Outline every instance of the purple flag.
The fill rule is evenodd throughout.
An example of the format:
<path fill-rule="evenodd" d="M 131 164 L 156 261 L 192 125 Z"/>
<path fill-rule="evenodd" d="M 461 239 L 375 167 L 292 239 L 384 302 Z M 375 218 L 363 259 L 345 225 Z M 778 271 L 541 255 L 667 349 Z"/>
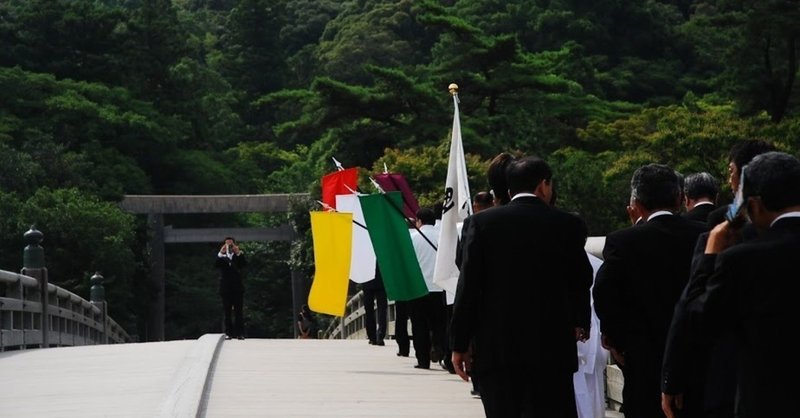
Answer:
<path fill-rule="evenodd" d="M 416 219 L 416 213 L 419 208 L 419 204 L 409 186 L 403 175 L 398 173 L 381 173 L 374 176 L 375 181 L 378 183 L 385 192 L 394 191 L 401 191 L 403 202 L 403 212 L 405 217 L 408 218 Z"/>

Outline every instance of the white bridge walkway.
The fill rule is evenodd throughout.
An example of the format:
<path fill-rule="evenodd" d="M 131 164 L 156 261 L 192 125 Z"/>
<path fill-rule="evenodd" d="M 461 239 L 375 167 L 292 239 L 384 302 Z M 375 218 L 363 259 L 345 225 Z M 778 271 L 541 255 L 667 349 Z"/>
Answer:
<path fill-rule="evenodd" d="M 437 417 L 482 418 L 484 414 L 480 400 L 470 395 L 471 384 L 464 382 L 433 364 L 430 370 L 415 369 L 416 359 L 395 356 L 397 349 L 393 341 L 387 341 L 387 346 L 371 346 L 364 340 L 315 340 L 269 339 L 224 340 L 222 334 L 207 334 L 196 340 L 35 349 L 0 352 L 0 418 L 36 417 L 59 418 L 121 417 L 140 418 L 206 417 L 211 418 L 247 417 L 305 418 L 322 417 Z M 621 417 L 619 413 L 607 410 L 606 417 Z"/>
<path fill-rule="evenodd" d="M 313 340 L 269 339 L 223 340 L 221 334 L 209 334 L 195 340 L 21 350 L 0 353 L 0 418 L 29 417 L 210 417 L 445 417 L 478 418 L 484 416 L 480 400 L 469 395 L 471 385 L 435 366 L 428 370 L 413 369 L 415 358 L 396 357 L 396 347 L 391 340 L 383 347 L 368 345 L 366 340 Z"/>

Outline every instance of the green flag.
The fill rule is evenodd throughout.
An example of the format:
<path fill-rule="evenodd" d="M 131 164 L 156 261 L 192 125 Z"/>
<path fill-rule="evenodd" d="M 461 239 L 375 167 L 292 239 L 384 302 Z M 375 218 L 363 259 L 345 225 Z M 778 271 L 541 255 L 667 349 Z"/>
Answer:
<path fill-rule="evenodd" d="M 395 191 L 382 194 L 359 196 L 363 214 L 381 273 L 388 298 L 397 301 L 406 301 L 427 295 L 428 291 L 411 240 L 407 224 L 402 211 L 403 204 L 401 191 Z"/>

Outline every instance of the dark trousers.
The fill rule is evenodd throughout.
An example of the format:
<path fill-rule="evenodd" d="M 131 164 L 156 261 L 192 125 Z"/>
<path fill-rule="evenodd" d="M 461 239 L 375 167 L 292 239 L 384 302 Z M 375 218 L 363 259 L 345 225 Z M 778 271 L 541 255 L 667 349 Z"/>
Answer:
<path fill-rule="evenodd" d="M 232 338 L 243 337 L 243 292 L 230 292 L 227 294 L 223 294 L 222 298 L 224 315 L 225 327 L 224 331 L 226 335 Z"/>
<path fill-rule="evenodd" d="M 662 359 L 652 350 L 640 350 L 628 349 L 626 356 L 626 363 L 623 369 L 624 384 L 622 392 L 623 396 L 623 411 L 626 418 L 664 418 L 665 416 L 661 408 L 660 375 Z"/>
<path fill-rule="evenodd" d="M 577 408 L 574 393 L 573 374 L 568 372 L 529 375 L 524 370 L 517 370 L 489 371 L 481 372 L 480 376 L 481 388 L 481 398 L 487 418 L 537 418 L 541 417 L 554 418 L 577 418 Z"/>
<path fill-rule="evenodd" d="M 452 374 L 456 374 L 452 363 L 452 352 L 451 348 L 449 344 L 450 338 L 450 324 L 452 315 L 453 305 L 446 305 L 445 327 L 445 340 L 443 362 L 443 366 Z M 477 391 L 477 387 L 473 377 L 472 379 L 473 383 L 473 390 Z"/>
<path fill-rule="evenodd" d="M 446 302 L 444 292 L 430 292 L 425 296 L 412 300 L 410 313 L 412 322 L 413 344 L 418 365 L 426 368 L 430 366 L 432 350 L 438 358 L 433 360 L 438 361 L 444 354 L 447 345 L 446 336 Z"/>
<path fill-rule="evenodd" d="M 388 300 L 384 289 L 363 289 L 364 298 L 365 318 L 367 334 L 369 341 L 374 342 L 379 342 L 383 341 L 386 335 L 387 321 L 387 311 Z"/>
<path fill-rule="evenodd" d="M 395 339 L 398 345 L 398 354 L 404 356 L 408 356 L 410 351 L 410 340 L 408 332 L 409 310 L 409 302 L 405 301 L 397 301 L 394 303 L 395 311 Z"/>

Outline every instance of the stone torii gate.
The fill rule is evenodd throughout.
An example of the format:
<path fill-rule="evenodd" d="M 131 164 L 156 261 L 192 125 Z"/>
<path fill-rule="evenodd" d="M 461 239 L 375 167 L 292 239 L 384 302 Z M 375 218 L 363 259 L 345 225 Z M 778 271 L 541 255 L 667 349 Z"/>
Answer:
<path fill-rule="evenodd" d="M 165 295 L 165 262 L 164 243 L 182 243 L 221 242 L 227 236 L 235 236 L 238 241 L 291 241 L 296 238 L 293 229 L 289 224 L 274 228 L 232 228 L 176 229 L 164 226 L 163 214 L 239 213 L 244 212 L 288 212 L 291 202 L 310 198 L 308 193 L 291 194 L 223 195 L 125 195 L 119 206 L 125 211 L 136 214 L 146 214 L 151 236 L 150 244 L 151 250 L 150 260 L 151 280 L 157 293 L 150 304 L 150 319 L 147 332 L 147 341 L 164 341 Z M 301 296 L 300 291 L 302 277 L 295 271 L 291 271 L 293 307 L 295 314 L 299 309 Z"/>

